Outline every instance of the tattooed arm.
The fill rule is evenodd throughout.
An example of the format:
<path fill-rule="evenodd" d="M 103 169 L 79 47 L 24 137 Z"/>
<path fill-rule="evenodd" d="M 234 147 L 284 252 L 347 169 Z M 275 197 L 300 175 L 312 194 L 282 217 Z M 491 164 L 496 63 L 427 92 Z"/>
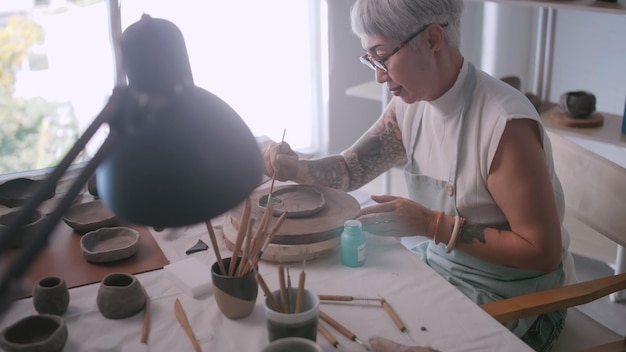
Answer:
<path fill-rule="evenodd" d="M 508 223 L 495 226 L 483 226 L 474 224 L 468 219 L 455 246 L 455 250 L 460 250 L 488 262 L 514 267 L 549 272 L 553 271 L 561 261 L 561 240 L 560 223 L 551 181 L 547 167 L 536 122 L 524 119 L 519 119 L 508 122 L 493 160 L 487 180 L 487 184 L 491 195 L 507 219 Z M 448 244 L 454 224 L 454 216 L 445 216 L 437 233 L 438 240 Z"/>
<path fill-rule="evenodd" d="M 348 191 L 356 189 L 364 185 L 396 164 L 405 161 L 406 153 L 402 141 L 402 135 L 396 120 L 393 104 L 390 104 L 382 116 L 355 144 L 339 155 L 313 160 L 300 160 L 297 176 L 293 180 L 299 183 L 321 185 Z"/>

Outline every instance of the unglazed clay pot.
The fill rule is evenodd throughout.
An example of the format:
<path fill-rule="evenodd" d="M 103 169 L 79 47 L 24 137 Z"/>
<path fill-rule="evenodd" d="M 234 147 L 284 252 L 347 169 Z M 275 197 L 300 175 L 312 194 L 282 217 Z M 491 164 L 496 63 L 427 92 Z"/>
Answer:
<path fill-rule="evenodd" d="M 103 316 L 110 319 L 122 319 L 133 315 L 142 310 L 146 302 L 146 298 L 141 284 L 134 275 L 123 273 L 113 273 L 106 276 L 102 281 L 99 288 L 97 296 L 97 306 Z"/>
<path fill-rule="evenodd" d="M 15 237 L 10 243 L 11 247 L 18 248 L 30 243 L 32 237 L 36 236 L 36 235 L 45 222 L 46 217 L 44 213 L 38 210 L 36 210 L 31 216 Z M 0 236 L 10 224 L 19 215 L 20 209 L 13 210 L 4 214 L 0 215 Z"/>
<path fill-rule="evenodd" d="M 211 273 L 214 296 L 219 309 L 225 316 L 231 319 L 236 319 L 248 316 L 253 310 L 255 306 L 258 292 L 258 285 L 252 270 L 241 276 L 229 276 L 221 272 L 217 262 L 211 266 Z M 231 258 L 224 258 L 223 263 L 227 271 L 231 262 Z M 241 258 L 237 258 L 237 264 L 240 263 Z"/>
<path fill-rule="evenodd" d="M 56 315 L 41 314 L 39 315 L 32 315 L 22 319 L 10 326 L 4 329 L 0 335 L 0 347 L 3 351 L 10 352 L 57 352 L 62 350 L 68 338 L 68 332 L 66 323 L 64 319 Z"/>
<path fill-rule="evenodd" d="M 64 313 L 68 307 L 70 298 L 68 289 L 65 281 L 59 277 L 51 276 L 40 279 L 33 287 L 32 297 L 35 309 L 38 313 L 60 315 Z"/>

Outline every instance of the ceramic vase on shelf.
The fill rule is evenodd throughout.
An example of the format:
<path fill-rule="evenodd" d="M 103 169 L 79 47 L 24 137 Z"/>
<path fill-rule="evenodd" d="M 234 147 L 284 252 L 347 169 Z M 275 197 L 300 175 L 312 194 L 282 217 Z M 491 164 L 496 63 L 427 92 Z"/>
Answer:
<path fill-rule="evenodd" d="M 40 279 L 33 287 L 32 294 L 33 304 L 36 311 L 41 314 L 49 314 L 60 315 L 64 313 L 68 307 L 70 298 L 68 289 L 65 280 L 59 277 L 51 276 Z"/>
<path fill-rule="evenodd" d="M 133 315 L 142 310 L 146 302 L 146 297 L 142 286 L 135 276 L 124 273 L 113 273 L 106 276 L 101 283 L 97 295 L 97 306 L 103 316 L 110 319 L 122 319 Z"/>

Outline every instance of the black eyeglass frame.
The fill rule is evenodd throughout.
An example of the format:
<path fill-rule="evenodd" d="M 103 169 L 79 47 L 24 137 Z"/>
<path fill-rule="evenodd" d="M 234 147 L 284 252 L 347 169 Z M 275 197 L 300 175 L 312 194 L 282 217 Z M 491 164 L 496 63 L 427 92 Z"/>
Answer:
<path fill-rule="evenodd" d="M 383 59 L 374 59 L 371 55 L 367 53 L 360 57 L 360 62 L 369 67 L 373 70 L 379 69 L 384 72 L 389 72 L 384 63 L 406 45 L 429 27 L 432 23 L 423 26 L 404 40 L 396 47 L 392 51 L 388 56 Z M 446 22 L 438 24 L 443 28 L 447 27 L 449 23 Z"/>

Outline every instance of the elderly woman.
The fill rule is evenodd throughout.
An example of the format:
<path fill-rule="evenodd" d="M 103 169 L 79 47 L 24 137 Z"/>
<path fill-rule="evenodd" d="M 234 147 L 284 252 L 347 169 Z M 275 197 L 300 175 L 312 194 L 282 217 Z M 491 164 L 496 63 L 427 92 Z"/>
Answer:
<path fill-rule="evenodd" d="M 352 29 L 359 36 L 365 53 L 359 60 L 374 71 L 377 82 L 385 84 L 394 96 L 382 115 L 356 143 L 339 155 L 313 160 L 300 160 L 287 144 L 272 144 L 264 152 L 266 173 L 279 179 L 331 187 L 348 191 L 359 188 L 393 166 L 404 163 L 409 199 L 391 196 L 372 196 L 378 204 L 360 210 L 358 218 L 370 233 L 395 236 L 420 235 L 431 239 L 412 248 L 426 263 L 478 304 L 560 286 L 569 280 L 572 264 L 562 223 L 564 204 L 560 183 L 554 171 L 550 143 L 534 107 L 521 92 L 477 69 L 463 57 L 459 49 L 462 0 L 357 0 L 351 11 Z M 558 312 L 510 323 L 508 328 L 537 351 L 549 350 L 562 329 L 566 311 Z"/>

